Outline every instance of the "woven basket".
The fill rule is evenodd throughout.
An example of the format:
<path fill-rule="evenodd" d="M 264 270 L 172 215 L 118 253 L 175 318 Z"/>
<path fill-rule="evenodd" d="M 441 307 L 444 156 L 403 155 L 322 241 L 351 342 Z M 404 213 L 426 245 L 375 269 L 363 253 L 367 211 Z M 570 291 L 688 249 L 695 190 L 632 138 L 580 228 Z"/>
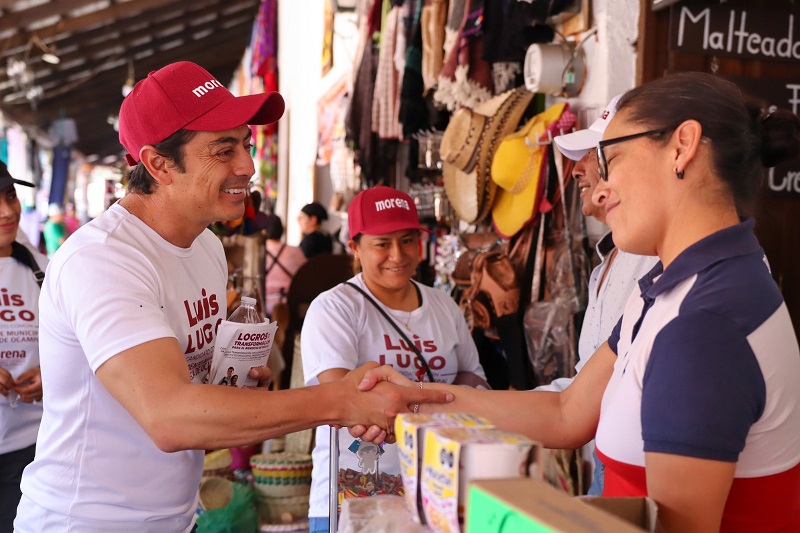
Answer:
<path fill-rule="evenodd" d="M 287 532 L 309 532 L 309 520 L 306 518 L 287 524 L 262 524 L 260 527 L 260 533 Z"/>
<path fill-rule="evenodd" d="M 199 502 L 203 510 L 207 510 L 218 509 L 226 506 L 232 498 L 233 494 L 233 483 L 230 481 L 221 477 L 208 477 L 202 479 L 199 488 Z"/>
<path fill-rule="evenodd" d="M 250 462 L 256 487 L 264 496 L 275 497 L 309 496 L 311 482 L 312 460 L 311 455 L 291 452 L 273 452 L 275 453 L 258 454 L 251 457 Z"/>
<path fill-rule="evenodd" d="M 259 491 L 257 503 L 259 518 L 262 523 L 281 524 L 290 523 L 307 517 L 309 509 L 309 495 L 307 494 L 301 496 L 279 497 L 267 496 Z"/>

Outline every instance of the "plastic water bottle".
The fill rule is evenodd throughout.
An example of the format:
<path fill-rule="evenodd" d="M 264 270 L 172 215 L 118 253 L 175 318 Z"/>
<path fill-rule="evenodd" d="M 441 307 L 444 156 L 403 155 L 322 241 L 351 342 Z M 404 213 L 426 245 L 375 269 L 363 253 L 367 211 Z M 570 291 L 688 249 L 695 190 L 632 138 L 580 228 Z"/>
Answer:
<path fill-rule="evenodd" d="M 255 324 L 264 323 L 263 319 L 258 312 L 256 306 L 256 299 L 252 297 L 243 296 L 239 306 L 231 315 L 227 320 L 231 322 L 251 324 Z"/>
<path fill-rule="evenodd" d="M 11 408 L 16 408 L 18 404 L 19 398 L 19 393 L 15 390 L 8 390 L 8 396 L 7 394 L 8 402 Z"/>

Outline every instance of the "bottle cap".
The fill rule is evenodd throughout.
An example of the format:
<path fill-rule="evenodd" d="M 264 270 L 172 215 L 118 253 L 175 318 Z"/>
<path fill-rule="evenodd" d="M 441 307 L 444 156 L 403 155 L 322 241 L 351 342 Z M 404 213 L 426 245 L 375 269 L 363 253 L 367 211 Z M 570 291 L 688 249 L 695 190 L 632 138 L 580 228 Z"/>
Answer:
<path fill-rule="evenodd" d="M 256 299 L 252 297 L 244 296 L 241 299 L 241 304 L 244 305 L 251 306 L 255 306 L 256 304 Z"/>

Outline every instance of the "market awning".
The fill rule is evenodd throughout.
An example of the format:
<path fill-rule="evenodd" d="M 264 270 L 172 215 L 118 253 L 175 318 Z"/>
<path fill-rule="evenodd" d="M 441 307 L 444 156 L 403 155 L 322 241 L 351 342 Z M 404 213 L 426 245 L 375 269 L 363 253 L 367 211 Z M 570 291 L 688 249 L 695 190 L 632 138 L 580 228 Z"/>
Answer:
<path fill-rule="evenodd" d="M 56 119 L 73 118 L 79 135 L 74 147 L 92 159 L 101 159 L 120 154 L 122 150 L 113 123 L 123 98 L 123 88 L 131 74 L 134 80 L 142 79 L 149 72 L 173 61 L 190 60 L 199 63 L 225 84 L 229 82 L 250 40 L 252 26 L 258 10 L 259 0 L 88 0 L 0 0 L 0 109 L 6 117 L 25 126 L 35 126 L 46 132 Z"/>

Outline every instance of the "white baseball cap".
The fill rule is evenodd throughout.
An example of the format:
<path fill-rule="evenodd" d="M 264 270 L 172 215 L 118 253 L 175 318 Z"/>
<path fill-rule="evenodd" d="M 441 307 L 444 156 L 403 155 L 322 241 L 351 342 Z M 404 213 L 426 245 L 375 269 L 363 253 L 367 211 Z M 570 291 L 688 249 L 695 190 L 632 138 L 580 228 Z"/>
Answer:
<path fill-rule="evenodd" d="M 562 154 L 571 160 L 578 161 L 591 149 L 595 148 L 602 139 L 603 134 L 607 126 L 615 114 L 618 102 L 622 95 L 621 94 L 614 97 L 604 109 L 599 118 L 592 123 L 588 128 L 563 135 L 554 137 L 554 141 Z"/>

